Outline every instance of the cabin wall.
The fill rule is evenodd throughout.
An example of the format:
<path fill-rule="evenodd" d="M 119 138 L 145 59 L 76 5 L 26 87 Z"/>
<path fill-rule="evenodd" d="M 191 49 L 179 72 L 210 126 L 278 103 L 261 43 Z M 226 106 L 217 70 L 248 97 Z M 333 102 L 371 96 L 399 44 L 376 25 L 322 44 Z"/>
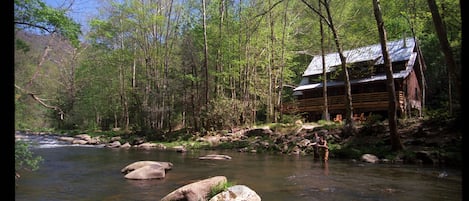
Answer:
<path fill-rule="evenodd" d="M 386 80 L 379 81 L 363 83 L 352 84 L 352 99 L 354 111 L 354 114 L 363 114 L 368 115 L 372 113 L 375 114 L 380 114 L 384 117 L 387 116 L 388 104 L 388 94 L 386 86 Z M 306 121 L 316 121 L 322 118 L 323 102 L 322 88 L 316 88 L 302 91 L 302 95 L 297 97 L 298 99 L 294 105 L 287 105 L 283 108 L 288 108 L 289 112 L 303 113 Z M 328 103 L 330 116 L 333 117 L 339 114 L 345 114 L 345 102 L 344 86 L 336 86 L 334 87 L 328 87 Z M 414 101 L 408 101 L 407 95 L 404 91 L 408 88 L 407 83 L 415 84 L 415 76 L 413 81 L 398 79 L 394 80 L 397 99 L 399 104 L 397 112 L 399 116 L 407 114 L 407 103 L 411 104 L 418 103 Z"/>
<path fill-rule="evenodd" d="M 405 82 L 406 98 L 406 107 L 407 113 L 411 114 L 411 111 L 414 110 L 421 112 L 422 104 L 422 94 L 418 79 L 415 71 L 411 71 L 410 75 L 407 78 Z"/>

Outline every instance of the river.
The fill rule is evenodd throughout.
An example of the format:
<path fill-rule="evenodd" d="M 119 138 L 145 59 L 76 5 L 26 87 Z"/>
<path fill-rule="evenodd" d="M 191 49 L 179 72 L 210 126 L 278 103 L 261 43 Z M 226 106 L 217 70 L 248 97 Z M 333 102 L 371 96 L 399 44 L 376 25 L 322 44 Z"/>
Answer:
<path fill-rule="evenodd" d="M 462 170 L 453 168 L 433 166 L 393 164 L 372 164 L 331 158 L 327 164 L 313 161 L 310 156 L 257 153 L 248 153 L 233 151 L 199 150 L 190 150 L 184 153 L 166 150 L 148 150 L 132 148 L 126 149 L 115 149 L 97 146 L 70 145 L 59 142 L 49 137 L 28 136 L 27 139 L 35 143 L 31 150 L 36 155 L 41 156 L 44 160 L 36 172 L 21 172 L 21 178 L 17 181 L 15 189 L 15 201 L 86 201 L 90 200 L 103 201 L 135 201 L 158 200 L 177 188 L 189 183 L 214 176 L 226 176 L 230 183 L 245 185 L 254 190 L 263 200 L 272 201 L 302 200 L 307 201 L 330 201 L 334 200 L 381 201 L 457 201 L 462 200 Z M 165 179 L 145 180 L 126 180 L 120 170 L 131 163 L 142 160 L 162 161 L 174 163 L 172 169 L 167 171 Z M 223 154 L 231 156 L 231 160 L 216 161 L 210 160 L 199 160 L 198 157 L 207 154 Z"/>

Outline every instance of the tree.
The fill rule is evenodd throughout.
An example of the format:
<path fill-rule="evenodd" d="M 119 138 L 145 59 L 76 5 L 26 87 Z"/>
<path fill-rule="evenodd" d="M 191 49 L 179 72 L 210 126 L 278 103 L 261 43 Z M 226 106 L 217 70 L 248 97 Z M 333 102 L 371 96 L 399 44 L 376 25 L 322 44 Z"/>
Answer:
<path fill-rule="evenodd" d="M 437 6 L 434 0 L 427 0 L 429 8 L 431 12 L 436 32 L 440 43 L 441 51 L 443 52 L 447 69 L 448 69 L 448 78 L 450 82 L 455 88 L 457 94 L 461 94 L 461 80 L 460 76 L 461 74 L 459 71 L 453 56 L 453 51 L 452 53 L 451 47 L 448 41 L 446 29 L 443 23 Z M 451 92 L 451 84 L 450 86 L 449 92 Z M 451 102 L 451 97 L 449 97 L 449 98 Z M 450 106 L 450 112 L 452 109 Z"/>
<path fill-rule="evenodd" d="M 345 101 L 346 111 L 345 120 L 344 133 L 348 135 L 355 133 L 355 129 L 353 119 L 352 120 L 353 114 L 352 97 L 351 92 L 351 88 L 350 79 L 347 66 L 346 59 L 343 53 L 343 49 L 341 43 L 336 27 L 334 25 L 330 9 L 329 0 L 320 1 L 320 5 L 324 6 L 327 15 L 325 16 L 305 0 L 302 0 L 308 7 L 322 19 L 323 19 L 328 26 L 332 32 L 334 39 L 335 44 L 341 63 L 341 68 L 343 72 L 344 76 L 345 90 Z"/>
<path fill-rule="evenodd" d="M 50 7 L 40 0 L 14 0 L 14 21 L 15 29 L 43 33 L 48 33 L 52 35 L 58 34 L 69 40 L 75 48 L 79 45 L 78 35 L 81 33 L 79 24 L 66 16 L 66 10 L 59 10 Z M 42 159 L 39 157 L 34 157 L 29 149 L 29 145 L 21 141 L 15 141 L 15 169 L 16 173 L 15 178 L 18 178 L 19 175 L 17 171 L 23 169 L 35 170 L 39 168 L 39 163 Z M 51 106 L 44 102 L 44 99 L 40 98 L 34 93 L 28 90 L 32 84 L 42 66 L 44 60 L 47 58 L 49 50 L 49 46 L 47 45 L 36 67 L 36 71 L 30 79 L 26 86 L 27 87 L 19 86 L 16 82 L 15 85 L 19 92 L 27 94 L 44 107 L 58 111 L 62 119 L 64 111 L 57 106 Z M 50 41 L 55 37 L 51 37 Z"/>
<path fill-rule="evenodd" d="M 15 178 L 18 179 L 20 178 L 20 171 L 35 171 L 39 169 L 39 165 L 43 160 L 44 159 L 40 156 L 35 156 L 33 152 L 30 149 L 30 144 L 27 142 L 20 140 L 16 140 L 15 143 Z"/>
<path fill-rule="evenodd" d="M 202 11 L 203 19 L 202 23 L 203 29 L 204 52 L 204 65 L 203 63 L 204 68 L 205 82 L 204 81 L 205 87 L 205 100 L 204 98 L 205 107 L 208 107 L 209 99 L 209 67 L 208 62 L 209 64 L 208 57 L 208 43 L 207 32 L 207 28 L 206 17 L 207 19 L 206 10 L 206 1 L 204 0 L 202 0 Z"/>
<path fill-rule="evenodd" d="M 52 109 L 58 112 L 62 121 L 63 119 L 64 112 L 59 106 L 51 106 L 44 102 L 45 99 L 38 97 L 36 93 L 29 90 L 40 71 L 42 66 L 49 55 L 50 50 L 50 43 L 55 39 L 55 35 L 58 34 L 69 40 L 74 47 L 78 47 L 79 43 L 78 36 L 81 33 L 79 24 L 74 21 L 70 18 L 66 16 L 66 10 L 59 10 L 50 7 L 40 0 L 15 0 L 14 11 L 15 11 L 14 18 L 15 29 L 33 32 L 47 33 L 51 35 L 42 55 L 37 64 L 35 73 L 34 73 L 25 87 L 15 84 L 15 86 L 20 92 L 25 93 L 32 97 L 36 101 L 46 108 Z"/>
<path fill-rule="evenodd" d="M 78 37 L 81 33 L 79 24 L 68 17 L 66 15 L 67 10 L 59 10 L 48 6 L 40 0 L 15 0 L 14 11 L 14 20 L 15 28 L 19 29 L 38 30 L 43 33 L 58 33 L 66 38 L 76 47 L 79 45 L 79 41 Z"/>
<path fill-rule="evenodd" d="M 324 40 L 325 37 L 323 27 L 323 20 L 321 17 L 319 23 L 320 24 L 321 42 L 321 52 L 323 71 L 323 92 L 324 104 L 323 115 L 323 119 L 327 121 L 330 121 L 330 117 L 328 109 L 328 105 L 327 88 L 327 72 L 325 59 Z M 322 13 L 321 8 L 322 6 L 319 6 L 318 9 L 319 13 L 323 14 Z M 319 4 L 320 5 L 321 1 L 322 0 L 318 0 Z"/>
<path fill-rule="evenodd" d="M 391 59 L 387 47 L 387 40 L 386 31 L 384 27 L 384 23 L 382 18 L 381 9 L 379 4 L 379 0 L 373 0 L 374 13 L 377 24 L 380 40 L 381 48 L 384 60 L 385 65 L 386 77 L 387 78 L 386 83 L 388 94 L 388 100 L 389 104 L 388 113 L 388 119 L 390 131 L 392 150 L 397 151 L 402 150 L 403 146 L 400 140 L 399 135 L 397 131 L 397 105 L 395 89 Z"/>

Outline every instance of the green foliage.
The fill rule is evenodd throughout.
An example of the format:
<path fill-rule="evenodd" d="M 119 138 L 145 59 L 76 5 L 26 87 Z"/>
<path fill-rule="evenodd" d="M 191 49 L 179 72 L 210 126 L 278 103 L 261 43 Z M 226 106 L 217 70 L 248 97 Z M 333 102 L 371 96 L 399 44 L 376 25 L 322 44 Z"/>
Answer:
<path fill-rule="evenodd" d="M 364 141 L 361 143 L 354 142 L 352 143 L 350 142 L 344 145 L 335 147 L 334 149 L 331 149 L 331 155 L 334 155 L 335 157 L 342 158 L 351 158 L 360 159 L 360 157 L 364 154 L 368 153 L 372 153 L 378 157 L 379 158 L 391 157 L 389 156 L 393 154 L 394 154 L 390 148 L 387 144 L 383 142 L 367 143 L 365 137 L 360 137 L 359 139 L 355 139 L 355 141 Z M 354 146 L 350 146 L 351 143 Z"/>
<path fill-rule="evenodd" d="M 234 127 L 240 125 L 241 121 L 240 121 L 242 117 L 245 110 L 244 104 L 240 101 L 236 99 L 232 99 L 223 97 L 221 97 L 211 101 L 209 107 L 205 110 L 204 115 L 205 120 L 207 124 L 206 128 L 210 128 L 216 130 L 221 130 Z"/>
<path fill-rule="evenodd" d="M 49 122 L 49 119 L 45 116 L 48 112 L 47 109 L 37 104 L 32 103 L 32 99 L 27 96 L 22 96 L 15 100 L 15 130 L 38 130 L 51 129 Z"/>
<path fill-rule="evenodd" d="M 317 122 L 321 128 L 328 130 L 330 130 L 338 128 L 342 128 L 343 126 L 344 125 L 338 122 L 329 121 L 321 120 L 320 120 Z"/>
<path fill-rule="evenodd" d="M 79 43 L 78 35 L 81 34 L 80 25 L 67 16 L 65 10 L 59 10 L 48 6 L 40 0 L 14 0 L 14 9 L 15 13 L 14 18 L 16 27 L 22 29 L 38 29 L 41 31 L 49 32 L 50 33 L 57 32 L 66 38 L 71 42 L 74 47 L 78 47 Z"/>
<path fill-rule="evenodd" d="M 220 183 L 219 184 L 215 186 L 210 189 L 210 194 L 209 192 L 208 198 L 210 198 L 224 191 L 228 188 L 235 185 L 235 183 L 234 182 L 226 181 L 228 182 Z"/>
<path fill-rule="evenodd" d="M 349 158 L 356 159 L 360 158 L 363 153 L 362 151 L 356 148 L 350 147 L 343 147 L 343 148 L 331 150 L 330 153 L 330 155 L 339 158 Z"/>
<path fill-rule="evenodd" d="M 160 143 L 167 147 L 183 146 L 187 149 L 200 149 L 209 148 L 212 146 L 207 142 L 202 142 L 191 140 L 186 140 L 188 141 L 182 140 L 176 140 L 178 141 L 164 142 L 157 142 Z"/>
<path fill-rule="evenodd" d="M 35 156 L 33 152 L 30 149 L 31 144 L 25 141 L 20 140 L 16 140 L 15 143 L 15 171 L 17 175 L 20 171 L 24 170 L 29 171 L 35 171 L 40 168 L 39 167 L 40 164 L 43 160 L 41 156 Z"/>
<path fill-rule="evenodd" d="M 451 115 L 447 109 L 441 108 L 443 109 L 426 110 L 425 113 L 425 117 L 426 119 L 430 119 L 435 122 L 442 122 L 446 121 L 451 118 Z"/>
<path fill-rule="evenodd" d="M 366 119 L 365 124 L 371 125 L 375 125 L 373 124 L 379 123 L 383 121 L 383 116 L 379 114 L 370 114 Z"/>
<path fill-rule="evenodd" d="M 299 114 L 283 114 L 280 119 L 279 123 L 288 124 L 293 124 L 298 120 L 303 120 L 303 117 Z"/>
<path fill-rule="evenodd" d="M 30 50 L 30 46 L 24 41 L 20 39 L 15 39 L 15 50 L 19 50 L 23 52 L 24 53 L 29 52 Z"/>
<path fill-rule="evenodd" d="M 39 83 L 33 91 L 57 95 L 46 97 L 67 108 L 66 119 L 59 123 L 53 113 L 49 114 L 39 107 L 29 107 L 29 102 L 16 105 L 16 128 L 32 127 L 36 128 L 54 126 L 64 129 L 102 130 L 129 125 L 129 129 L 136 131 L 169 130 L 177 124 L 201 130 L 220 130 L 257 123 L 271 123 L 279 114 L 278 96 L 280 86 L 298 85 L 313 55 L 321 53 L 319 26 L 319 17 L 299 1 L 284 1 L 271 8 L 271 2 L 263 1 L 239 5 L 237 1 L 207 1 L 208 68 L 209 76 L 204 75 L 203 29 L 201 23 L 200 2 L 193 1 L 183 4 L 177 1 L 173 2 L 172 13 L 156 1 L 127 1 L 123 2 L 112 2 L 106 9 L 102 8 L 102 17 L 91 20 L 86 49 L 79 49 L 80 55 L 67 87 L 46 88 L 46 83 Z M 382 1 L 383 15 L 389 39 L 401 38 L 404 33 L 411 37 L 410 25 L 413 25 L 423 51 L 426 65 L 427 94 L 432 99 L 426 99 L 427 106 L 432 109 L 447 107 L 449 102 L 446 73 L 443 57 L 439 50 L 439 44 L 425 0 L 410 1 Z M 378 37 L 371 2 L 364 3 L 360 0 L 330 1 L 332 16 L 344 49 L 376 43 Z M 15 0 L 15 25 L 17 29 L 29 30 L 27 23 L 39 29 L 58 32 L 67 37 L 75 45 L 79 27 L 68 18 L 65 11 L 50 8 L 40 0 Z M 456 61 L 460 61 L 461 25 L 459 2 L 455 0 L 443 0 L 441 4 L 450 43 L 454 49 Z M 20 83 L 27 83 L 36 70 L 36 61 L 25 63 L 27 59 L 36 58 L 40 55 L 17 39 L 15 43 L 17 52 L 23 54 L 15 62 L 15 75 Z M 333 36 L 325 25 L 325 53 L 336 52 Z M 281 92 L 282 102 L 295 99 L 290 88 Z M 278 122 L 285 124 L 292 124 L 298 116 L 284 115 Z M 58 86 L 56 80 L 42 78 L 52 85 Z M 209 94 L 209 105 L 205 108 L 205 91 Z M 341 126 L 335 124 L 324 124 L 325 129 Z M 221 15 L 221 2 L 225 2 L 223 19 Z M 48 67 L 41 74 L 52 72 Z M 30 97 L 24 96 L 17 99 L 23 101 Z M 183 140 L 189 138 L 185 136 L 178 136 Z M 53 64 L 50 69 L 56 69 L 57 65 Z M 69 93 L 65 88 L 76 90 Z M 54 74 L 49 77 L 62 77 Z"/>
<path fill-rule="evenodd" d="M 217 145 L 216 147 L 222 149 L 238 149 L 248 147 L 250 146 L 250 142 L 247 140 L 238 140 L 240 141 L 224 142 L 223 142 Z"/>
<path fill-rule="evenodd" d="M 184 128 L 179 130 L 171 132 L 168 132 L 164 134 L 164 141 L 170 142 L 177 141 L 182 141 L 195 140 L 196 135 L 189 129 Z"/>

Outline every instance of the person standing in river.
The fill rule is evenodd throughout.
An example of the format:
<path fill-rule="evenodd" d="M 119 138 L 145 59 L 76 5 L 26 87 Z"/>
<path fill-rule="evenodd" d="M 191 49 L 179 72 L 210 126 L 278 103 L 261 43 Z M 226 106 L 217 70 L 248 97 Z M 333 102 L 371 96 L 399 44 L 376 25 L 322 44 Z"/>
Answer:
<path fill-rule="evenodd" d="M 328 154 L 329 154 L 327 142 L 324 135 L 321 135 L 318 142 L 317 142 L 316 146 L 318 147 L 319 151 L 319 155 L 322 160 L 326 162 L 327 160 L 328 162 Z"/>
<path fill-rule="evenodd" d="M 319 137 L 317 132 L 314 132 L 314 135 L 312 140 L 314 141 L 312 142 L 313 148 L 313 158 L 315 161 L 319 160 L 319 147 L 317 146 L 320 139 L 320 137 Z"/>

